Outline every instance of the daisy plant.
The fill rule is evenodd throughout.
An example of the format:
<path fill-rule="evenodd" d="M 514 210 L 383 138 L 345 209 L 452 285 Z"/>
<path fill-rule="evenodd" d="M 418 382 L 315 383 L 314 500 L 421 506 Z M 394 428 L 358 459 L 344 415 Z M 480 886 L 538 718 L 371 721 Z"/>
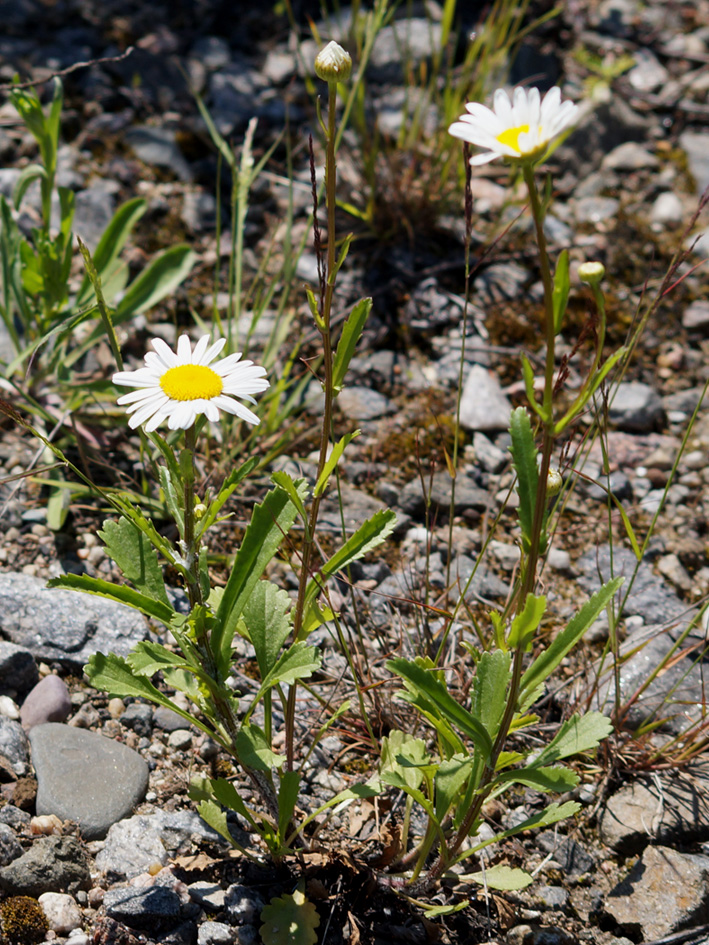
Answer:
<path fill-rule="evenodd" d="M 322 383 L 325 401 L 317 477 L 312 485 L 281 470 L 273 474 L 271 488 L 254 509 L 223 586 L 213 584 L 209 564 L 210 533 L 229 516 L 228 504 L 240 483 L 260 464 L 256 456 L 231 471 L 213 494 L 200 488 L 200 466 L 196 460 L 201 434 L 228 414 L 251 426 L 260 423 L 255 397 L 269 387 L 265 368 L 226 351 L 228 339 L 203 336 L 194 345 L 184 333 L 174 350 L 160 338 L 153 339 L 142 367 L 113 374 L 115 387 L 132 389 L 117 398 L 126 409 L 130 429 L 139 430 L 158 453 L 160 486 L 175 529 L 158 530 L 147 515 L 124 495 L 107 496 L 120 518 L 106 522 L 99 534 L 127 583 L 116 584 L 86 575 L 65 575 L 49 585 L 103 595 L 138 609 L 171 636 L 138 643 L 127 658 L 98 653 L 84 669 L 92 685 L 119 696 L 140 697 L 171 709 L 210 736 L 232 760 L 233 777 L 197 778 L 190 791 L 204 819 L 236 846 L 226 821 L 229 811 L 239 816 L 243 828 L 257 835 L 273 857 L 281 857 L 294 846 L 308 846 L 306 828 L 320 810 L 297 822 L 295 816 L 303 769 L 318 740 L 349 704 L 340 705 L 308 742 L 298 721 L 298 683 L 319 670 L 320 652 L 307 638 L 325 622 L 336 622 L 338 616 L 328 604 L 327 581 L 384 540 L 396 521 L 389 509 L 377 513 L 349 535 L 328 559 L 321 559 L 315 542 L 319 508 L 342 453 L 357 431 L 332 442 L 333 407 L 372 303 L 368 298 L 354 306 L 336 339 L 331 324 L 336 275 L 350 245 L 347 238 L 337 252 L 335 224 L 335 158 L 337 86 L 348 78 L 351 61 L 343 49 L 332 43 L 316 61 L 317 74 L 329 84 L 329 116 L 323 125 L 326 158 L 327 248 L 321 240 L 315 187 L 314 237 L 321 278 L 319 295 L 308 289 L 308 301 L 322 341 Z M 300 552 L 288 547 L 288 557 L 296 560 L 297 590 L 293 596 L 264 575 L 296 524 L 300 531 Z M 237 672 L 236 645 L 251 647 L 258 673 L 246 708 L 239 703 L 246 678 Z M 377 792 L 378 786 L 364 783 L 338 795 L 320 809 Z M 186 594 L 167 588 L 162 566 L 168 565 Z M 171 688 L 184 693 L 195 707 L 188 713 L 168 693 Z M 283 731 L 275 732 L 275 717 L 284 719 Z M 222 525 L 218 539 L 223 547 L 225 531 Z M 280 702 L 280 713 L 274 713 L 273 700 Z"/>
<path fill-rule="evenodd" d="M 517 783 L 544 793 L 565 793 L 577 785 L 578 774 L 558 762 L 575 754 L 593 749 L 611 732 L 611 721 L 599 713 L 576 714 L 561 724 L 554 738 L 545 746 L 516 737 L 512 751 L 509 738 L 539 721 L 532 709 L 550 677 L 597 616 L 610 604 L 623 579 L 616 578 L 603 586 L 549 642 L 540 630 L 548 621 L 545 595 L 538 592 L 539 574 L 550 543 L 548 522 L 551 502 L 564 493 L 561 475 L 552 463 L 558 440 L 591 402 L 597 390 L 625 352 L 621 349 L 604 360 L 605 314 L 601 284 L 604 272 L 599 262 L 580 266 L 579 276 L 591 287 L 596 309 L 574 351 L 583 351 L 584 339 L 592 339 L 585 378 L 578 390 L 566 392 L 566 360 L 556 361 L 556 338 L 562 330 L 570 288 L 568 250 L 564 250 L 552 272 L 544 231 L 545 204 L 535 184 L 538 167 L 579 119 L 578 106 L 562 101 L 559 89 L 551 89 L 542 100 L 538 89 L 516 89 L 511 98 L 504 89 L 495 92 L 492 110 L 479 103 L 467 104 L 467 114 L 449 128 L 452 135 L 483 150 L 469 158 L 473 167 L 500 158 L 520 171 L 527 187 L 545 299 L 541 318 L 546 346 L 541 399 L 530 361 L 523 355 L 521 364 L 529 404 L 511 412 L 511 451 L 517 482 L 521 564 L 505 608 L 490 614 L 492 645 L 483 652 L 470 647 L 472 681 L 464 704 L 450 693 L 438 661 L 427 657 L 390 659 L 386 666 L 404 682 L 400 698 L 414 706 L 436 733 L 435 750 L 424 740 L 396 730 L 384 739 L 380 774 L 383 782 L 402 790 L 407 796 L 407 824 L 411 803 L 422 806 L 428 824 L 422 838 L 407 850 L 407 839 L 387 881 L 413 895 L 428 891 L 451 867 L 480 854 L 491 843 L 531 828 L 552 824 L 575 813 L 580 807 L 575 801 L 555 802 L 520 825 L 478 841 L 484 803 Z M 493 888 L 511 889 L 525 887 L 533 879 L 522 871 L 500 866 L 462 876 Z M 466 588 L 448 616 L 444 641 L 465 599 Z"/>

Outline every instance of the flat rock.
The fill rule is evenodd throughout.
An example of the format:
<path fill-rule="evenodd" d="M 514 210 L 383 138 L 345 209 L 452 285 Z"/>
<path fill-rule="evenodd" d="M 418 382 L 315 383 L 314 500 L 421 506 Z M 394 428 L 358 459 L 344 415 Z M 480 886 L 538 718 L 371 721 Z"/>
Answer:
<path fill-rule="evenodd" d="M 180 899 L 176 891 L 158 885 L 145 888 L 133 887 L 109 889 L 104 896 L 104 905 L 107 916 L 135 928 L 157 930 L 174 925 L 180 920 Z"/>
<path fill-rule="evenodd" d="M 0 573 L 0 633 L 13 643 L 29 651 L 37 659 L 49 662 L 57 661 L 71 669 L 80 669 L 95 652 L 113 652 L 125 657 L 136 643 L 147 638 L 147 623 L 141 615 L 127 606 L 105 599 L 66 590 L 46 588 L 44 580 L 20 573 Z"/>
<path fill-rule="evenodd" d="M 705 300 L 696 300 L 685 310 L 682 316 L 682 323 L 683 327 L 689 330 L 701 332 L 703 334 L 709 334 L 709 303 Z"/>
<path fill-rule="evenodd" d="M 624 785 L 608 799 L 599 819 L 599 834 L 602 841 L 616 852 L 625 856 L 638 853 L 652 840 L 661 843 L 682 846 L 709 839 L 709 771 L 706 764 L 692 765 L 687 771 L 661 772 L 657 779 L 641 778 Z"/>
<path fill-rule="evenodd" d="M 496 375 L 480 365 L 474 364 L 471 368 L 463 389 L 460 406 L 460 423 L 464 428 L 474 431 L 496 431 L 508 429 L 512 407 L 510 401 L 504 393 Z"/>
<path fill-rule="evenodd" d="M 77 823 L 85 839 L 102 839 L 113 824 L 127 816 L 144 797 L 148 782 L 148 765 L 142 757 L 126 746 L 98 734 L 56 723 L 50 723 L 34 727 L 29 736 L 38 784 L 37 814 L 54 814 Z"/>
<path fill-rule="evenodd" d="M 370 388 L 358 386 L 344 387 L 338 398 L 338 407 L 350 420 L 373 420 L 395 411 L 395 407 L 388 397 Z"/>
<path fill-rule="evenodd" d="M 64 891 L 72 894 L 81 889 L 88 889 L 91 885 L 91 879 L 88 859 L 79 840 L 70 836 L 52 836 L 38 838 L 25 853 L 0 870 L 0 887 L 10 895 L 26 895 L 36 897 L 46 892 Z"/>
<path fill-rule="evenodd" d="M 654 388 L 647 384 L 635 381 L 630 381 L 619 384 L 609 408 L 609 420 L 618 428 L 625 431 L 643 433 L 652 431 L 663 424 L 665 415 L 661 396 Z"/>
<path fill-rule="evenodd" d="M 611 891 L 603 906 L 605 914 L 617 923 L 621 930 L 637 941 L 640 934 L 645 942 L 658 940 L 684 929 L 701 925 L 709 920 L 709 857 L 680 853 L 665 846 L 650 846 L 626 878 Z"/>

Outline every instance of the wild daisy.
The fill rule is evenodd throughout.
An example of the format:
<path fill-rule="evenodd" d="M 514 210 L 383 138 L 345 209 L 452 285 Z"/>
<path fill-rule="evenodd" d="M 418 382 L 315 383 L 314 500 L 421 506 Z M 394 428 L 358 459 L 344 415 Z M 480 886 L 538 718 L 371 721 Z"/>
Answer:
<path fill-rule="evenodd" d="M 530 161 L 535 163 L 544 157 L 551 142 L 578 121 L 579 107 L 569 101 L 562 102 L 559 87 L 550 88 L 542 101 L 538 89 L 514 89 L 512 100 L 503 89 L 498 89 L 494 94 L 492 110 L 479 103 L 469 103 L 465 105 L 469 114 L 464 115 L 448 129 L 451 134 L 481 148 L 488 149 L 485 153 L 474 155 L 470 160 L 471 165 L 481 165 L 500 157 L 516 162 Z"/>
<path fill-rule="evenodd" d="M 254 425 L 259 423 L 259 418 L 234 397 L 254 403 L 253 394 L 264 391 L 270 384 L 265 378 L 266 370 L 250 361 L 240 361 L 241 354 L 232 354 L 218 361 L 214 360 L 224 347 L 226 339 L 220 339 L 210 346 L 208 335 L 201 337 L 193 351 L 188 335 L 182 335 L 178 341 L 176 354 L 162 339 L 156 338 L 151 341 L 154 351 L 146 353 L 144 367 L 134 371 L 124 371 L 113 374 L 113 384 L 137 388 L 117 399 L 118 405 L 127 405 L 127 413 L 132 414 L 128 425 L 133 429 L 144 423 L 147 432 L 154 431 L 166 418 L 170 429 L 187 429 L 193 425 L 199 415 L 203 414 L 212 422 L 219 421 L 220 409 Z"/>

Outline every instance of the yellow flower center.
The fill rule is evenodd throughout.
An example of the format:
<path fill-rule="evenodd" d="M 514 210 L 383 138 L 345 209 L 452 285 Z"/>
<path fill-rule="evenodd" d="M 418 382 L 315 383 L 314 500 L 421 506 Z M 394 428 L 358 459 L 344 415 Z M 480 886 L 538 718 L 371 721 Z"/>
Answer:
<path fill-rule="evenodd" d="M 507 146 L 520 153 L 519 138 L 521 134 L 529 132 L 529 124 L 524 124 L 514 128 L 506 129 L 497 136 L 497 140 L 502 144 Z"/>
<path fill-rule="evenodd" d="M 183 364 L 169 369 L 160 377 L 160 387 L 169 398 L 179 401 L 189 401 L 199 399 L 209 400 L 221 394 L 223 387 L 223 380 L 212 368 L 203 365 Z"/>

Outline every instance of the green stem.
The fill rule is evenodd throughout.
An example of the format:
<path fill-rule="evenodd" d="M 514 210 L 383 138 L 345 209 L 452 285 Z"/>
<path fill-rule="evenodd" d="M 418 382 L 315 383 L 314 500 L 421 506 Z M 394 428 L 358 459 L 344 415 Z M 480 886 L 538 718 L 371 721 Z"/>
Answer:
<path fill-rule="evenodd" d="M 325 289 L 322 297 L 319 328 L 323 342 L 324 408 L 319 459 L 316 480 L 320 476 L 327 460 L 332 425 L 333 407 L 335 397 L 333 383 L 333 357 L 331 331 L 331 312 L 336 272 L 336 116 L 337 82 L 329 82 L 328 87 L 328 122 L 327 127 L 325 188 L 327 212 L 327 256 Z M 298 593 L 293 622 L 293 639 L 298 640 L 304 615 L 306 590 L 309 579 L 314 547 L 314 538 L 322 495 L 314 496 L 310 510 L 307 536 L 303 544 Z M 286 770 L 293 770 L 294 758 L 295 713 L 297 685 L 294 681 L 289 690 L 285 716 Z"/>
<path fill-rule="evenodd" d="M 518 614 L 523 610 L 528 594 L 534 593 L 543 538 L 548 473 L 554 445 L 553 401 L 555 357 L 555 341 L 553 299 L 553 280 L 547 252 L 546 240 L 543 230 L 544 216 L 535 181 L 533 166 L 525 163 L 523 173 L 529 194 L 531 211 L 534 222 L 539 253 L 541 274 L 544 289 L 546 353 L 543 404 L 544 417 L 540 467 L 529 551 L 524 566 L 515 606 Z M 514 652 L 511 681 L 504 714 L 489 758 L 487 762 L 475 797 L 445 855 L 439 854 L 433 866 L 422 880 L 412 885 L 413 894 L 426 890 L 439 878 L 470 833 L 480 814 L 494 781 L 498 760 L 508 737 L 517 707 L 525 651 L 520 645 Z"/>

